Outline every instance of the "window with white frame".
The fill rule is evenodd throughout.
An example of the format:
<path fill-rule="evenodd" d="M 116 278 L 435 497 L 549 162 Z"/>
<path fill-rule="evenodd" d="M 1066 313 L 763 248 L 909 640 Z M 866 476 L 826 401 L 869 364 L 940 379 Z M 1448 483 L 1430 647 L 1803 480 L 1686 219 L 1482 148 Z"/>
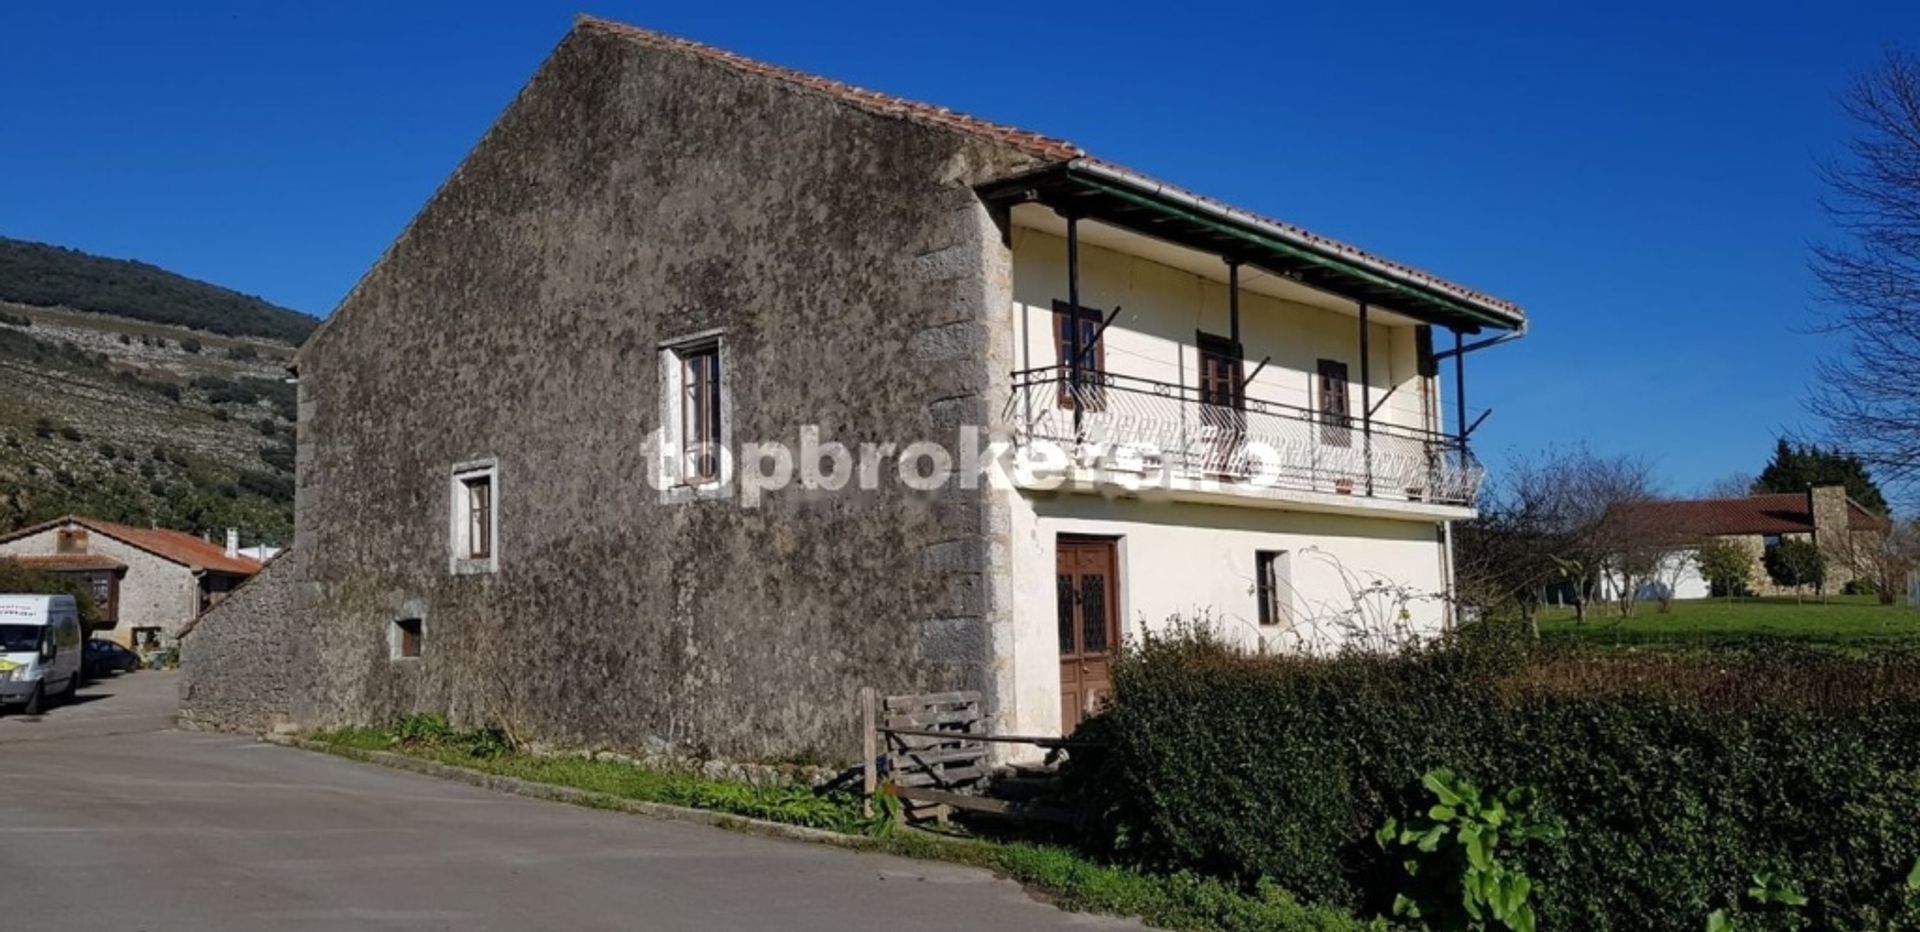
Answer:
<path fill-rule="evenodd" d="M 450 541 L 451 569 L 455 574 L 493 572 L 498 566 L 498 466 L 493 460 L 459 464 L 454 468 L 450 485 L 451 504 Z"/>
<path fill-rule="evenodd" d="M 669 484 L 680 491 L 711 492 L 721 490 L 730 479 L 729 356 L 718 331 L 685 337 L 661 345 L 661 410 L 662 438 L 673 455 L 667 461 Z"/>

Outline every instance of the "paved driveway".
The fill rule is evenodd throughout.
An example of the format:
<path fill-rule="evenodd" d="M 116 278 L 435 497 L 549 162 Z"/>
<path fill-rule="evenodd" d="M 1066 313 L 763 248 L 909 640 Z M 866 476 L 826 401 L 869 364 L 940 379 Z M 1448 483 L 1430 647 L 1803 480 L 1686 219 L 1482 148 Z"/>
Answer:
<path fill-rule="evenodd" d="M 1060 912 L 977 870 L 877 856 L 526 799 L 240 738 L 169 730 L 176 681 L 172 674 L 140 671 L 83 689 L 82 701 L 33 720 L 15 713 L 0 718 L 0 885 L 5 891 L 5 928 L 222 932 L 226 930 L 658 930 L 1051 929 L 1137 928 L 1126 922 Z"/>

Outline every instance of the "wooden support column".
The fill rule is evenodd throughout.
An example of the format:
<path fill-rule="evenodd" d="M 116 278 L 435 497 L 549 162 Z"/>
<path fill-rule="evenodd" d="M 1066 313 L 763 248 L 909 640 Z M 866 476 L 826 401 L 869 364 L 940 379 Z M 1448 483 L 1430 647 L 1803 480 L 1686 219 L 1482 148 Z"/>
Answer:
<path fill-rule="evenodd" d="M 1236 259 L 1228 259 L 1229 287 L 1230 338 L 1237 356 L 1243 354 L 1241 346 L 1241 330 L 1239 272 L 1240 262 Z"/>
<path fill-rule="evenodd" d="M 1363 455 L 1365 466 L 1366 495 L 1374 495 L 1374 467 L 1372 453 L 1372 417 L 1369 306 L 1365 301 L 1359 303 L 1360 349 L 1360 372 L 1363 418 Z"/>
<path fill-rule="evenodd" d="M 1068 397 L 1072 399 L 1076 444 L 1081 434 L 1083 414 L 1079 390 L 1081 386 L 1081 358 L 1083 354 L 1080 338 L 1080 315 L 1077 216 L 1067 215 L 1068 318 L 1070 365 Z"/>
<path fill-rule="evenodd" d="M 1457 433 L 1456 438 L 1459 463 L 1464 468 L 1467 464 L 1466 438 L 1467 424 L 1467 410 L 1464 375 L 1463 334 L 1458 330 L 1454 330 L 1454 341 L 1455 385 L 1457 420 Z"/>

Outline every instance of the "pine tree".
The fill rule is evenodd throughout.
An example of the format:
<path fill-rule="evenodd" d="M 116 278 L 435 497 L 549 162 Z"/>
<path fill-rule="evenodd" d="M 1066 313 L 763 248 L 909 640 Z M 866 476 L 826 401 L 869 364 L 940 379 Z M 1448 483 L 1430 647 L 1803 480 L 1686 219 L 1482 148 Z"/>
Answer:
<path fill-rule="evenodd" d="M 1879 514 L 1888 514 L 1888 505 L 1881 490 L 1861 461 L 1854 456 L 1816 445 L 1799 445 L 1782 438 L 1778 441 L 1773 457 L 1756 480 L 1753 489 L 1754 493 L 1800 493 L 1817 486 L 1842 485 L 1852 499 L 1869 510 Z"/>

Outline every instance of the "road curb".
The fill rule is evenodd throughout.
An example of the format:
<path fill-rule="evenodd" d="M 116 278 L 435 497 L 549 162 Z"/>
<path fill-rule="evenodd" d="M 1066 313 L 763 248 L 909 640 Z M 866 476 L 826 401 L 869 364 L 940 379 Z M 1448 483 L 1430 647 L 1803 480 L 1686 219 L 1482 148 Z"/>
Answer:
<path fill-rule="evenodd" d="M 868 838 L 706 810 L 638 800 L 598 792 L 498 775 L 391 752 L 344 748 L 292 735 L 267 735 L 260 738 L 267 743 L 346 758 L 513 795 L 726 829 L 764 836 L 859 850 L 874 847 Z"/>

